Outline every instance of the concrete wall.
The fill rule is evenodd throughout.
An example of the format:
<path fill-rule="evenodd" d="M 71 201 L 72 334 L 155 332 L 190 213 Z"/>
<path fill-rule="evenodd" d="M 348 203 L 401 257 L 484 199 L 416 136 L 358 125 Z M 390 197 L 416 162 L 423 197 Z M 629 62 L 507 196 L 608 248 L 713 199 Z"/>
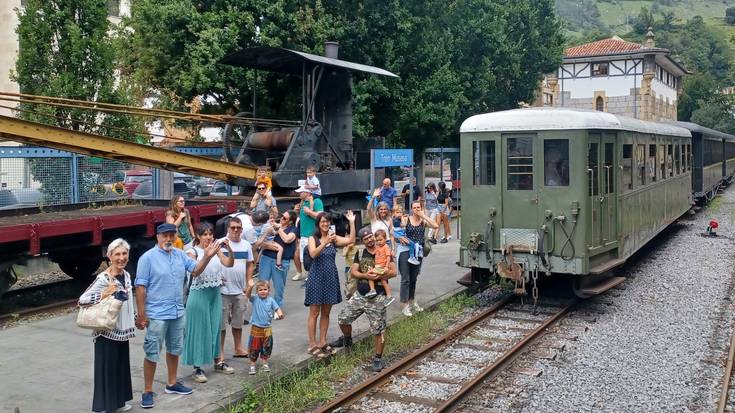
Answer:
<path fill-rule="evenodd" d="M 21 7 L 21 0 L 2 0 L 0 3 L 0 91 L 7 92 L 18 93 L 19 89 L 18 84 L 10 80 L 10 71 L 14 70 L 18 49 L 18 38 L 15 32 L 18 22 L 15 9 Z M 10 116 L 11 113 L 9 109 L 0 108 L 0 115 Z M 12 106 L 12 103 L 1 101 L 3 105 L 8 105 Z"/>

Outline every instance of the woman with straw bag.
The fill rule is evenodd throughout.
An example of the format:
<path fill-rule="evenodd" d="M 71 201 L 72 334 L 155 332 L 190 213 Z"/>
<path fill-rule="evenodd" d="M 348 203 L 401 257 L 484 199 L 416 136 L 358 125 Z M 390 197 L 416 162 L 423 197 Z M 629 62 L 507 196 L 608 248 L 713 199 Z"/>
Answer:
<path fill-rule="evenodd" d="M 94 375 L 93 412 L 107 412 L 126 411 L 132 409 L 131 405 L 125 402 L 132 400 L 132 390 L 129 355 L 129 340 L 135 336 L 133 301 L 127 299 L 132 296 L 132 285 L 130 275 L 125 269 L 129 259 L 130 244 L 120 238 L 110 242 L 107 252 L 110 264 L 106 270 L 98 275 L 94 282 L 82 295 L 79 300 L 79 306 L 92 306 L 111 296 L 122 302 L 114 327 L 110 329 L 97 329 L 93 331 L 95 353 L 94 360 Z"/>

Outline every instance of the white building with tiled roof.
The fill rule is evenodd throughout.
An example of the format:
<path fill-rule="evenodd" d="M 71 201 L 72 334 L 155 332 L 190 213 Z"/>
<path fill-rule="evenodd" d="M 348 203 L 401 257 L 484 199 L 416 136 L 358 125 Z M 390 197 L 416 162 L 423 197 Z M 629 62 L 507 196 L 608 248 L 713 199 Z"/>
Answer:
<path fill-rule="evenodd" d="M 689 72 L 671 57 L 668 49 L 655 47 L 653 32 L 649 30 L 644 44 L 629 42 L 615 36 L 611 38 L 572 47 L 566 49 L 562 64 L 556 73 L 545 78 L 534 106 L 565 107 L 598 110 L 645 120 L 676 120 L 678 98 L 681 91 L 682 77 Z"/>

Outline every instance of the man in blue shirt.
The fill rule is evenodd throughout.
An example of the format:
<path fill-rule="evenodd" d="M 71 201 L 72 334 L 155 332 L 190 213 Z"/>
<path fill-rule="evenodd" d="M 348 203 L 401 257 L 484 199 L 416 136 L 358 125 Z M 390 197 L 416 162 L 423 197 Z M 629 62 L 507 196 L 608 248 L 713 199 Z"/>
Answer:
<path fill-rule="evenodd" d="M 138 262 L 135 285 L 137 311 L 136 326 L 140 329 L 147 328 L 144 343 L 145 358 L 144 363 L 144 390 L 141 402 L 142 408 L 152 408 L 154 404 L 152 385 L 160 351 L 165 341 L 166 347 L 166 361 L 168 373 L 166 393 L 191 394 L 193 390 L 176 381 L 179 359 L 183 346 L 185 323 L 183 299 L 183 288 L 186 272 L 190 272 L 192 277 L 198 276 L 204 269 L 220 247 L 221 243 L 212 243 L 204 252 L 204 256 L 198 262 L 190 258 L 181 250 L 173 247 L 177 229 L 173 224 L 165 223 L 157 226 L 157 245 L 142 255 Z"/>
<path fill-rule="evenodd" d="M 382 183 L 382 186 L 376 189 L 373 195 L 375 197 L 379 197 L 379 201 L 387 203 L 390 211 L 393 209 L 394 201 L 398 194 L 396 190 L 391 185 L 391 181 L 389 178 L 385 178 Z"/>

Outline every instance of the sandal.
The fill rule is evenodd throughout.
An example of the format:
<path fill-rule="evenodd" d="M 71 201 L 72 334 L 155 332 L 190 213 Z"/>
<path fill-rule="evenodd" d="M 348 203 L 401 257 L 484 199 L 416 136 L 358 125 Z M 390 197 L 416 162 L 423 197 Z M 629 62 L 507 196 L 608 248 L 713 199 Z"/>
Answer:
<path fill-rule="evenodd" d="M 321 360 L 328 356 L 324 353 L 320 347 L 316 346 L 311 348 L 310 347 L 307 351 L 307 352 L 317 359 Z"/>
<path fill-rule="evenodd" d="M 336 355 L 337 351 L 337 349 L 332 347 L 328 344 L 322 347 L 321 346 L 321 351 L 327 355 Z"/>

